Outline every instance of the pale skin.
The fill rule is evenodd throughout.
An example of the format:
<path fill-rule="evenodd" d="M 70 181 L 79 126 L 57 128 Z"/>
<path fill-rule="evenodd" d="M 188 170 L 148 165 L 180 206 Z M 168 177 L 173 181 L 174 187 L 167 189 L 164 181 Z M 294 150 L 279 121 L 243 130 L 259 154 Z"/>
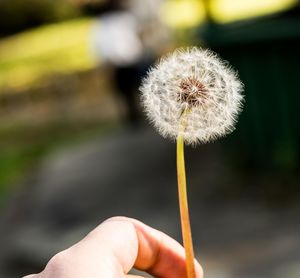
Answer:
<path fill-rule="evenodd" d="M 69 248 L 55 255 L 48 263 L 45 268 L 41 273 L 28 275 L 22 278 L 105 278 L 137 278 L 142 276 L 131 275 L 127 273 L 134 267 L 144 271 L 158 278 L 186 278 L 185 265 L 185 253 L 183 247 L 175 240 L 163 233 L 150 227 L 139 221 L 131 218 L 123 217 L 114 217 L 105 221 L 88 234 L 85 238 Z M 196 278 L 203 278 L 203 272 L 199 263 L 195 259 Z"/>

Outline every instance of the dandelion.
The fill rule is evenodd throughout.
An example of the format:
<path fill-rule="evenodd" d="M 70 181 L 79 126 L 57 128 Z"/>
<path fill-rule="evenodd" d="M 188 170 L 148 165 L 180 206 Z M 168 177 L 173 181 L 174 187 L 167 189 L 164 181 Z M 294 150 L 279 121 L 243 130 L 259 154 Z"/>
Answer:
<path fill-rule="evenodd" d="M 162 136 L 177 140 L 177 167 L 179 202 L 183 240 L 186 254 L 186 260 L 187 278 L 195 278 L 194 261 L 194 256 L 187 200 L 184 154 L 184 143 L 190 144 L 205 143 L 211 141 L 232 131 L 238 115 L 241 110 L 243 98 L 242 93 L 243 87 L 235 72 L 213 52 L 194 47 L 184 50 L 178 50 L 162 59 L 157 65 L 150 70 L 140 89 L 142 93 L 142 102 L 148 117 Z"/>
<path fill-rule="evenodd" d="M 142 101 L 149 119 L 164 137 L 169 137 L 175 140 L 180 132 L 186 144 L 194 144 L 211 141 L 232 131 L 238 114 L 241 109 L 241 105 L 243 97 L 241 96 L 242 86 L 236 74 L 232 69 L 228 67 L 227 63 L 219 59 L 216 54 L 208 50 L 203 50 L 195 47 L 185 50 L 178 50 L 165 58 L 149 72 L 148 76 L 144 81 L 141 87 L 142 95 Z"/>

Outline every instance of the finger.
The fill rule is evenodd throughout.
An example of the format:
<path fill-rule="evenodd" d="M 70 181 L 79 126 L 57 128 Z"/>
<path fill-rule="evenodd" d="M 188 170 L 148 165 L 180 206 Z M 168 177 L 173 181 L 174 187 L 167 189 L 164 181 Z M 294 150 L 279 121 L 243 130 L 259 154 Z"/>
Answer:
<path fill-rule="evenodd" d="M 182 278 L 186 277 L 185 258 L 185 252 L 183 247 L 175 240 L 163 233 L 150 227 L 139 221 L 131 218 L 121 217 L 116 217 L 108 220 L 109 221 L 129 222 L 134 225 L 138 242 L 138 252 L 134 263 L 134 267 L 148 272 L 156 277 L 162 277 Z M 196 277 L 199 278 L 203 277 L 203 272 L 201 267 L 197 261 L 195 261 Z M 132 258 L 127 256 L 124 260 L 128 260 L 126 265 L 132 265 Z"/>
<path fill-rule="evenodd" d="M 134 266 L 139 269 L 146 271 L 156 277 L 163 277 L 182 278 L 186 276 L 185 252 L 183 247 L 175 240 L 163 233 L 150 227 L 135 219 L 129 219 L 135 226 L 137 233 L 139 244 L 139 249 L 137 259 Z M 201 267 L 195 259 L 196 278 L 203 277 L 203 272 Z"/>
<path fill-rule="evenodd" d="M 140 269 L 148 272 L 156 277 L 165 278 L 169 277 L 176 278 L 182 278 L 186 277 L 185 268 L 185 256 L 183 247 L 173 239 L 162 233 L 134 219 L 123 217 L 116 217 L 105 221 L 78 243 L 53 257 L 42 274 L 54 273 L 56 276 L 45 276 L 48 277 L 70 277 L 75 278 L 96 277 L 119 278 L 125 276 L 133 266 Z M 196 263 L 197 278 L 202 278 L 202 270 L 199 264 Z"/>
<path fill-rule="evenodd" d="M 106 221 L 96 228 L 83 242 L 93 246 L 98 246 L 99 250 L 95 250 L 94 254 L 106 254 L 107 260 L 115 262 L 115 269 L 119 270 L 117 276 L 114 276 L 107 271 L 105 265 L 103 268 L 107 277 L 121 277 L 121 272 L 126 273 L 133 267 L 143 270 L 157 277 L 164 278 L 172 277 L 173 278 L 186 278 L 185 255 L 184 248 L 176 241 L 160 231 L 154 229 L 135 219 L 123 217 L 115 217 Z M 195 261 L 196 275 L 197 278 L 202 278 L 202 270 L 199 264 Z M 108 247 L 103 246 L 103 241 Z M 84 252 L 87 254 L 91 254 L 91 252 Z"/>
<path fill-rule="evenodd" d="M 138 240 L 134 225 L 128 221 L 115 221 L 111 219 L 104 222 L 91 232 L 82 240 L 68 249 L 59 254 L 58 259 L 54 259 L 54 261 L 64 261 L 64 273 L 71 273 L 70 277 L 74 278 L 97 277 L 117 278 L 124 277 L 130 270 L 133 266 L 137 256 L 138 250 Z M 53 263 L 59 267 L 62 263 Z"/>

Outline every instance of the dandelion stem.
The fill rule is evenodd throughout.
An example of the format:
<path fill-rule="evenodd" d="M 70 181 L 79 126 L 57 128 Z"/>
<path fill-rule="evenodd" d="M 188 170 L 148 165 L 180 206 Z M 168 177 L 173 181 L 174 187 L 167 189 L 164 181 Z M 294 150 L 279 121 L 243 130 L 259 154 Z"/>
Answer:
<path fill-rule="evenodd" d="M 186 268 L 187 278 L 195 278 L 194 259 L 194 255 L 192 239 L 190 223 L 188 207 L 187 193 L 186 186 L 185 164 L 184 157 L 184 139 L 180 133 L 177 138 L 177 166 L 178 186 L 179 202 L 181 222 L 182 234 L 186 257 Z"/>

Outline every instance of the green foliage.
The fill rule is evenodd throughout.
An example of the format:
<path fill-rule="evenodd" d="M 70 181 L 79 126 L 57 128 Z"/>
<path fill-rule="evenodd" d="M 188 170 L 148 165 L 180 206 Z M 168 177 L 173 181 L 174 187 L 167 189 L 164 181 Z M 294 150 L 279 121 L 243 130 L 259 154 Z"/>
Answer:
<path fill-rule="evenodd" d="M 43 26 L 20 34 L 15 36 L 0 40 L 0 89 L 6 88 L 11 89 L 27 87 L 40 80 L 46 75 L 54 73 L 66 73 L 78 70 L 84 70 L 92 68 L 95 62 L 89 50 L 89 37 L 92 20 L 85 18 Z"/>

